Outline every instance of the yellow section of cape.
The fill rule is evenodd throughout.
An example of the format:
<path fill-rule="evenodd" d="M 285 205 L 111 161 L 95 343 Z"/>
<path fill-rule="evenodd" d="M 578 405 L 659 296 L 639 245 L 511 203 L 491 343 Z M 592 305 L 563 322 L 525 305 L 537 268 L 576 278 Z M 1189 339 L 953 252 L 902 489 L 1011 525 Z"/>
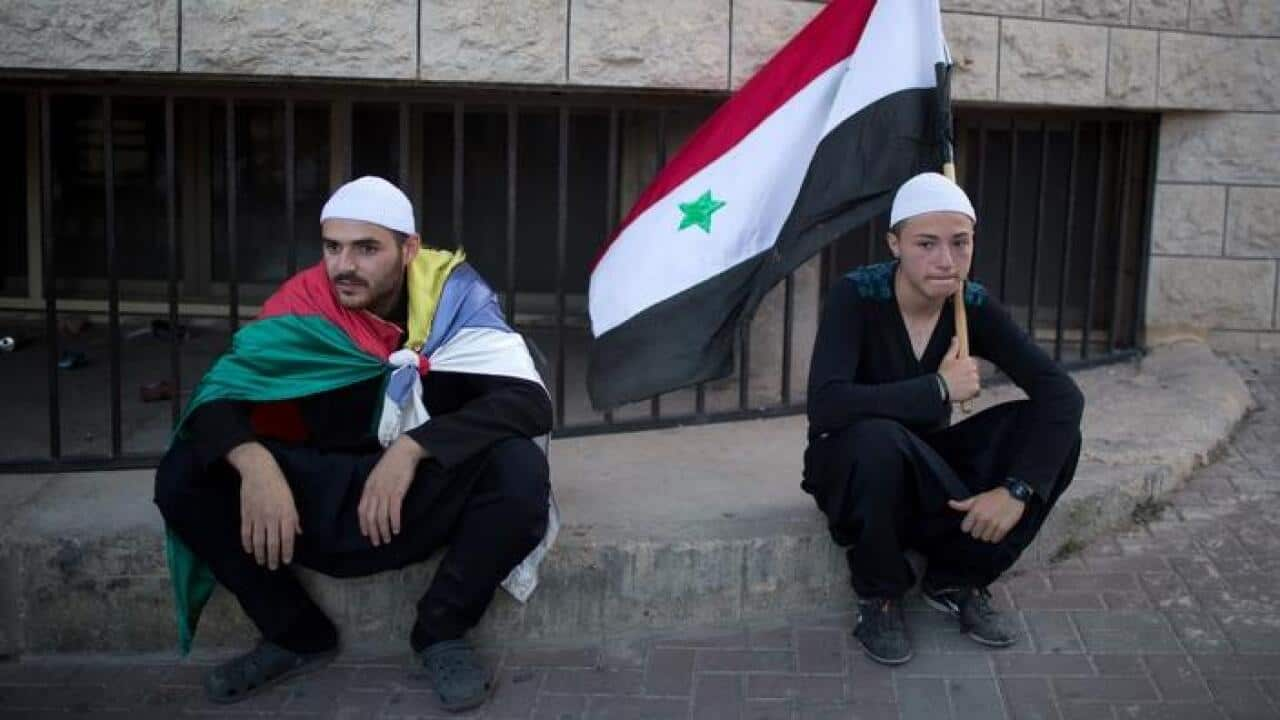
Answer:
<path fill-rule="evenodd" d="M 451 272 L 465 261 L 465 252 L 460 248 L 456 251 L 439 250 L 423 247 L 410 265 L 408 272 L 409 309 L 408 318 L 408 337 L 405 347 L 418 352 L 430 336 L 433 319 L 441 297 L 444 286 Z"/>

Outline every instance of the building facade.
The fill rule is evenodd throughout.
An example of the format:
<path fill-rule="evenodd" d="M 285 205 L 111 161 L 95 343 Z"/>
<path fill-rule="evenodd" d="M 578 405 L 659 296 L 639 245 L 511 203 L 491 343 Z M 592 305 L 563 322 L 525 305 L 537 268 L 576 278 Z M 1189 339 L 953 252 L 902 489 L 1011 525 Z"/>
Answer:
<path fill-rule="evenodd" d="M 329 190 L 350 176 L 375 172 L 396 179 L 414 196 L 426 240 L 462 246 L 503 295 L 509 311 L 551 356 L 561 422 L 566 429 L 769 408 L 795 408 L 801 400 L 821 290 L 845 267 L 884 256 L 875 226 L 801 269 L 763 305 L 745 339 L 739 377 L 600 417 L 581 392 L 586 343 L 585 288 L 591 257 L 646 181 L 709 112 L 822 8 L 806 0 L 524 0 L 499 4 L 477 0 L 100 0 L 13 0 L 0 9 L 0 138 L 9 167 L 25 169 L 8 177 L 0 310 L 29 319 L 49 310 L 49 284 L 57 288 L 58 312 L 102 316 L 118 337 L 132 318 L 247 318 L 276 281 L 316 257 L 313 219 Z M 1084 360 L 1192 334 L 1224 347 L 1280 348 L 1280 6 L 1278 0 L 942 0 L 946 32 L 956 63 L 953 86 L 961 179 L 980 206 L 978 278 L 997 288 L 1007 305 L 1060 356 Z M 97 432 L 85 452 L 114 457 L 130 452 L 129 408 L 105 394 L 112 430 Z M 132 394 L 127 348 L 108 338 L 112 382 Z M 40 405 L 39 364 L 12 389 Z M 177 357 L 172 365 L 190 381 L 208 359 Z M 79 433 L 46 407 L 51 433 Z"/>

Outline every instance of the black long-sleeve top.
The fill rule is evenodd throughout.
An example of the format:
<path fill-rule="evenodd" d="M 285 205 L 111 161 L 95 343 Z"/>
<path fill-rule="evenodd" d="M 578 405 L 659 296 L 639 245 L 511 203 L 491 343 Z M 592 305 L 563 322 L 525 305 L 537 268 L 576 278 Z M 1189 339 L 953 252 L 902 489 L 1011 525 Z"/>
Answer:
<path fill-rule="evenodd" d="M 431 419 L 406 434 L 428 451 L 430 457 L 447 468 L 454 467 L 499 441 L 511 437 L 538 437 L 551 431 L 553 412 L 547 393 L 538 383 L 516 378 L 478 374 L 431 371 L 422 378 L 422 399 Z M 376 420 L 382 406 L 383 377 L 377 378 L 295 401 L 306 435 L 304 444 L 323 450 L 361 452 L 381 450 L 376 435 Z M 256 438 L 251 419 L 252 403 L 225 400 L 208 402 L 195 410 L 187 421 L 188 435 L 206 460 L 222 459 L 232 448 Z M 407 309 L 403 295 L 390 320 L 404 328 Z"/>
<path fill-rule="evenodd" d="M 916 358 L 894 292 L 895 262 L 860 268 L 842 279 L 830 290 L 822 315 L 812 359 L 808 388 L 809 440 L 843 429 L 863 418 L 890 418 L 919 433 L 927 433 L 948 425 L 951 407 L 944 401 L 935 375 L 956 331 L 949 299 L 920 359 Z M 1058 471 L 1075 442 L 1085 402 L 1075 382 L 1016 325 L 1001 306 L 980 285 L 970 282 L 965 289 L 971 354 L 992 362 L 1027 394 L 1032 405 L 1030 441 L 1011 465 L 1010 475 L 1024 481 L 1044 497 L 1048 497 Z"/>

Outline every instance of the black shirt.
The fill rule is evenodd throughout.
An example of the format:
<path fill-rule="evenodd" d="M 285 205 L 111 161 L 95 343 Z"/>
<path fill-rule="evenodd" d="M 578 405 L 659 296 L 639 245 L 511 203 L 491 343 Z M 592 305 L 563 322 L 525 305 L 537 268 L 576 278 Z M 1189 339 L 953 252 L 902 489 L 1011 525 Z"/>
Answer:
<path fill-rule="evenodd" d="M 860 268 L 836 283 L 827 297 L 815 345 L 808 384 L 809 439 L 840 430 L 863 418 L 889 418 L 920 434 L 947 426 L 951 408 L 943 399 L 935 375 L 955 333 L 952 303 L 949 299 L 920 359 L 916 358 L 894 292 L 895 262 Z M 1075 441 L 1083 410 L 1083 397 L 1073 380 L 1013 322 L 1004 309 L 975 282 L 966 285 L 966 304 L 971 354 L 990 361 L 1028 394 L 1033 410 L 1031 440 L 1012 464 L 1010 473 L 1047 497 L 1058 471 Z"/>

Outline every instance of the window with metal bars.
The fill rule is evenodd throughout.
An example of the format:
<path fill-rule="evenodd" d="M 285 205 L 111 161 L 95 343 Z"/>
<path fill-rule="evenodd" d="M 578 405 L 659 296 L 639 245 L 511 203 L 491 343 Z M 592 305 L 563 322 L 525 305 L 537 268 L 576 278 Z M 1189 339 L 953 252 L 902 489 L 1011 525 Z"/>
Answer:
<path fill-rule="evenodd" d="M 155 462 L 189 392 L 235 330 L 282 279 L 319 258 L 317 213 L 332 188 L 357 174 L 382 174 L 403 186 L 414 201 L 427 244 L 465 247 L 472 262 L 502 296 L 506 312 L 549 356 L 559 435 L 587 434 L 799 412 L 820 299 L 829 283 L 857 265 L 886 259 L 883 217 L 835 243 L 781 284 L 763 303 L 741 341 L 735 375 L 603 414 L 591 410 L 584 387 L 590 336 L 585 297 L 591 259 L 648 180 L 723 98 L 706 95 L 571 94 L 354 88 L 57 86 L 15 87 L 0 96 L 1 136 L 27 170 L 7 177 L 0 332 L 20 338 L 0 388 L 27 419 L 0 453 L 3 469 L 143 466 Z M 1130 112 L 960 110 L 956 114 L 958 171 L 980 214 L 974 278 L 990 287 L 1045 347 L 1070 364 L 1123 357 L 1139 344 L 1156 117 Z M 163 402 L 145 402 L 140 390 L 163 380 L 172 385 Z M 58 369 L 69 351 L 87 357 L 76 369 Z"/>

